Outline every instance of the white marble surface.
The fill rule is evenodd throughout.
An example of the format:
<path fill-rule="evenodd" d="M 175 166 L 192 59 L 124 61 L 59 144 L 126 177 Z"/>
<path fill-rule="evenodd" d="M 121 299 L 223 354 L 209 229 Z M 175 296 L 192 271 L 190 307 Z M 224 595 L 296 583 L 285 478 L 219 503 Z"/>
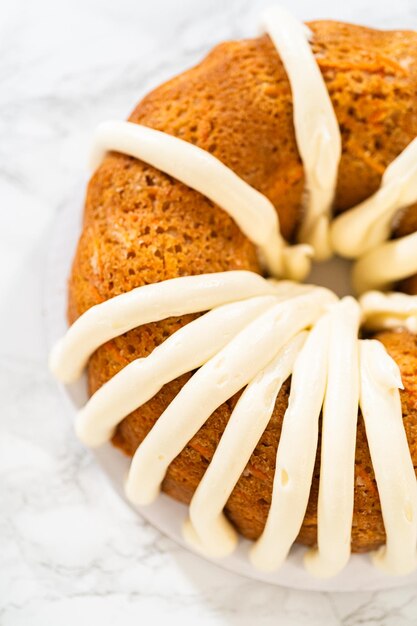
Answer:
<path fill-rule="evenodd" d="M 76 441 L 70 424 L 63 414 L 62 401 L 46 368 L 43 301 L 45 259 L 51 222 L 63 207 L 73 205 L 76 211 L 82 202 L 89 138 L 95 123 L 108 117 L 124 117 L 143 90 L 196 60 L 217 41 L 256 32 L 254 16 L 269 1 L 170 0 L 77 0 L 65 3 L 58 0 L 18 1 L 3 4 L 0 25 L 0 262 L 0 318 L 1 324 L 0 365 L 0 624 L 4 626 L 27 625 L 36 626 L 90 624 L 130 626 L 146 618 L 186 624 L 259 624 L 345 626 L 372 624 L 387 626 L 410 626 L 417 623 L 417 590 L 408 587 L 381 593 L 331 594 L 293 591 L 252 582 L 208 564 L 180 548 L 142 521 L 113 491 L 87 451 Z M 295 0 L 286 2 L 302 17 L 334 17 L 386 27 L 404 26 L 417 29 L 417 6 L 414 0 L 351 0 L 347 2 Z"/>

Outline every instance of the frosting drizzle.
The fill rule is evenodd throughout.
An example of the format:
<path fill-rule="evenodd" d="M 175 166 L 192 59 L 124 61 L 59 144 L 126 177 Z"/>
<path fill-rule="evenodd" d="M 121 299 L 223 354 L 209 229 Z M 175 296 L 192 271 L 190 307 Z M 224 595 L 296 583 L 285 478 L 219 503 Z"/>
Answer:
<path fill-rule="evenodd" d="M 108 300 L 91 308 L 79 318 L 69 329 L 65 336 L 55 346 L 50 355 L 50 369 L 62 382 L 69 383 L 77 379 L 81 374 L 89 358 L 98 347 L 113 338 L 141 325 L 161 320 L 169 317 L 204 311 L 219 305 L 254 296 L 273 294 L 276 290 L 274 284 L 251 272 L 241 271 L 231 271 L 200 276 L 189 276 L 171 279 L 163 282 L 137 288 Z"/>
<path fill-rule="evenodd" d="M 382 178 L 381 185 L 377 192 L 360 204 L 344 213 L 334 220 L 331 231 L 334 250 L 345 257 L 352 258 L 360 257 L 386 241 L 390 237 L 392 221 L 398 210 L 417 202 L 417 137 L 405 149 L 386 169 Z M 349 233 L 348 238 L 345 233 Z"/>
<path fill-rule="evenodd" d="M 417 273 L 417 232 L 398 239 L 389 241 L 373 249 L 362 257 L 355 263 L 352 275 L 352 283 L 357 293 L 362 293 L 368 290 L 377 288 L 384 289 L 390 288 L 391 285 L 397 281 Z"/>
<path fill-rule="evenodd" d="M 295 361 L 303 346 L 307 333 L 302 331 L 285 345 L 274 360 L 253 379 L 241 396 L 231 416 L 210 464 L 205 473 L 190 503 L 189 519 L 184 523 L 184 534 L 187 539 L 196 549 L 210 557 L 218 558 L 223 557 L 232 552 L 236 546 L 238 539 L 237 533 L 222 512 L 250 457 L 264 431 L 273 412 L 277 396 L 284 382 L 291 374 Z"/>
<path fill-rule="evenodd" d="M 275 6 L 266 10 L 262 16 L 262 23 L 272 40 L 280 56 L 290 82 L 293 100 L 295 133 L 297 144 L 304 167 L 307 191 L 306 209 L 299 236 L 300 240 L 313 246 L 316 260 L 324 260 L 332 255 L 329 230 L 333 200 L 336 187 L 339 163 L 341 155 L 341 137 L 338 122 L 324 81 L 308 41 L 312 34 L 307 27 L 281 6 Z"/>
<path fill-rule="evenodd" d="M 363 312 L 363 323 L 366 328 L 372 330 L 403 327 L 413 333 L 417 334 L 417 296 L 412 296 L 398 292 L 393 292 L 385 294 L 377 291 L 371 291 L 362 295 L 359 301 Z"/>
<path fill-rule="evenodd" d="M 401 375 L 395 362 L 388 355 L 380 341 L 361 340 L 360 345 L 360 365 L 361 385 L 360 404 L 365 423 L 368 442 L 376 479 L 387 538 L 386 545 L 379 549 L 373 556 L 374 563 L 385 571 L 399 575 L 407 574 L 417 566 L 417 481 L 402 420 L 401 402 L 398 388 L 402 389 Z"/>
<path fill-rule="evenodd" d="M 315 322 L 321 315 L 326 305 L 334 301 L 334 296 L 326 290 L 317 287 L 310 293 L 280 302 L 274 305 L 245 328 L 210 360 L 201 367 L 184 386 L 161 416 L 134 455 L 126 486 L 127 497 L 135 504 L 146 504 L 152 502 L 157 496 L 166 471 L 171 462 L 217 408 L 246 385 L 270 362 L 285 343 L 295 335 Z"/>
<path fill-rule="evenodd" d="M 318 504 L 318 548 L 307 552 L 305 562 L 307 569 L 316 576 L 327 577 L 337 574 L 346 564 L 350 556 L 351 533 L 354 499 L 354 472 L 359 393 L 359 369 L 358 336 L 361 315 L 360 306 L 352 297 L 346 297 L 333 307 L 330 313 L 330 337 L 328 359 L 328 373 L 325 399 L 323 408 L 320 473 Z"/>
<path fill-rule="evenodd" d="M 377 192 L 365 201 L 341 215 L 332 223 L 331 232 L 333 247 L 336 252 L 346 257 L 359 259 L 355 264 L 352 277 L 354 289 L 359 293 L 376 288 L 385 289 L 397 281 L 417 273 L 417 232 L 395 240 L 387 241 L 390 237 L 393 219 L 398 210 L 417 202 L 417 137 L 405 149 L 387 168 L 382 178 L 381 186 Z"/>
<path fill-rule="evenodd" d="M 287 557 L 288 553 L 300 530 L 306 510 L 309 497 L 318 440 L 318 423 L 326 386 L 328 360 L 327 356 L 330 326 L 328 313 L 321 317 L 310 333 L 294 366 L 288 407 L 283 420 L 281 435 L 278 446 L 271 504 L 264 532 L 253 547 L 250 555 L 251 561 L 257 568 L 268 571 L 278 568 Z M 296 449 L 299 454 L 293 454 Z"/>

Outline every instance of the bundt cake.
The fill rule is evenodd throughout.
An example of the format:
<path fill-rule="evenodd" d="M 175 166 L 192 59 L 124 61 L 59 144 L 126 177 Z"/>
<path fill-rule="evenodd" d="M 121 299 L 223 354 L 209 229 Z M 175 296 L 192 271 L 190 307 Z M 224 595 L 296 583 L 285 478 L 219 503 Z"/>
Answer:
<path fill-rule="evenodd" d="M 89 401 L 77 419 L 77 433 L 89 446 L 110 440 L 133 459 L 127 486 L 128 498 L 141 504 L 151 501 L 160 490 L 191 506 L 184 534 L 201 551 L 220 558 L 236 545 L 236 532 L 256 542 L 250 555 L 255 566 L 271 570 L 283 562 L 294 540 L 309 547 L 305 564 L 317 576 L 335 575 L 346 563 L 350 553 L 375 551 L 374 562 L 392 573 L 407 573 L 416 566 L 417 534 L 417 223 L 417 32 L 383 31 L 328 20 L 301 24 L 277 6 L 264 14 L 265 34 L 255 39 L 219 44 L 201 63 L 157 88 L 139 103 L 127 122 L 107 122 L 98 129 L 93 160 L 97 166 L 88 186 L 83 226 L 69 280 L 68 317 L 72 326 L 51 354 L 51 369 L 65 383 L 77 378 L 88 361 Z M 326 288 L 299 283 L 308 273 L 311 259 L 321 261 L 334 253 L 353 258 L 353 286 L 360 298 L 338 298 Z"/>

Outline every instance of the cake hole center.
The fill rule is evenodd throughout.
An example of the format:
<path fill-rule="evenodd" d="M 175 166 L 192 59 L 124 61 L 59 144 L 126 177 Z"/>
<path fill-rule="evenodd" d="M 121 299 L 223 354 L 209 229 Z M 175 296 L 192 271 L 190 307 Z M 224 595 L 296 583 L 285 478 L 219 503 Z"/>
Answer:
<path fill-rule="evenodd" d="M 304 282 L 313 284 L 331 289 L 335 293 L 340 297 L 351 295 L 355 295 L 353 292 L 351 282 L 352 261 L 335 256 L 327 261 L 319 263 L 313 263 L 311 272 Z"/>

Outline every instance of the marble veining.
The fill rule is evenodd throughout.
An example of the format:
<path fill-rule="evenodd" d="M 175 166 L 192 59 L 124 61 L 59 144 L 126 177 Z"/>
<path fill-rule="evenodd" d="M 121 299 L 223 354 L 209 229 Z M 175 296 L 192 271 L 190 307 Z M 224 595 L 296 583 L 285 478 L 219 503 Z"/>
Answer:
<path fill-rule="evenodd" d="M 167 0 L 142 1 L 76 0 L 66 4 L 45 0 L 31 3 L 20 0 L 9 4 L 0 24 L 0 179 L 2 210 L 0 214 L 0 319 L 9 329 L 2 336 L 0 355 L 0 625 L 62 626 L 89 623 L 132 625 L 146 618 L 193 624 L 250 625 L 255 623 L 305 626 L 356 626 L 360 625 L 407 626 L 417 624 L 417 591 L 409 587 L 382 592 L 349 594 L 301 592 L 257 583 L 226 572 L 182 549 L 147 524 L 116 495 L 91 456 L 75 438 L 56 386 L 47 371 L 44 332 L 45 315 L 42 309 L 48 234 L 52 221 L 66 206 L 81 206 L 87 174 L 86 163 L 92 130 L 100 119 L 124 117 L 144 90 L 197 61 L 217 41 L 256 33 L 255 17 L 271 0 L 184 0 L 174 3 Z M 412 0 L 387 1 L 353 0 L 346 4 L 325 0 L 289 2 L 285 3 L 300 17 L 334 17 L 389 28 L 402 27 L 417 28 L 417 4 Z"/>

